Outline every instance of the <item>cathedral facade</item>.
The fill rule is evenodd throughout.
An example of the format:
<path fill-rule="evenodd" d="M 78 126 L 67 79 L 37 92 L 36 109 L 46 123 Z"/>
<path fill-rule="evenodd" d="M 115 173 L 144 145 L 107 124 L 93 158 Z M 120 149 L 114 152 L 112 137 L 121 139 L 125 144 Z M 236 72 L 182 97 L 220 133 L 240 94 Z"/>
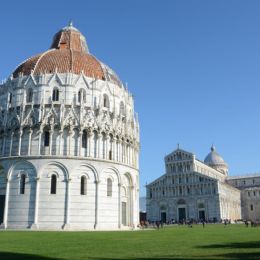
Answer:
<path fill-rule="evenodd" d="M 135 113 L 133 96 L 123 84 L 113 70 L 90 53 L 84 37 L 71 23 L 55 34 L 50 49 L 28 59 L 17 67 L 8 80 L 0 86 L 0 218 L 1 228 L 14 229 L 58 229 L 81 230 L 104 229 L 131 229 L 137 227 L 139 219 L 139 124 Z"/>
<path fill-rule="evenodd" d="M 228 177 L 228 166 L 220 155 L 216 151 L 215 147 L 211 146 L 211 151 L 206 157 L 204 162 L 198 160 L 194 154 L 183 150 L 179 148 L 165 157 L 165 165 L 166 173 L 148 185 L 147 190 L 146 199 L 147 219 L 151 221 L 176 222 L 189 221 L 187 220 L 218 222 L 225 219 L 233 221 L 241 219 L 255 221 L 260 221 L 260 175 L 232 177 Z"/>

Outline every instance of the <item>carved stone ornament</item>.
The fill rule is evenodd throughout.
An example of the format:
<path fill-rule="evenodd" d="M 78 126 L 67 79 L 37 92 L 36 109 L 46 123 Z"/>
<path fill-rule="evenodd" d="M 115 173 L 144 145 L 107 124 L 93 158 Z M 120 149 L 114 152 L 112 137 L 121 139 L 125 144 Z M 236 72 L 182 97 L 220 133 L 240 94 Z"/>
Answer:
<path fill-rule="evenodd" d="M 99 121 L 100 125 L 99 124 L 100 129 L 106 131 L 104 132 L 109 132 L 112 126 L 112 124 L 109 114 L 108 115 L 107 111 L 104 111 L 102 115 L 101 113 L 99 120 L 100 119 Z"/>
<path fill-rule="evenodd" d="M 83 120 L 84 129 L 85 128 L 94 128 L 95 124 L 95 118 L 94 111 L 90 109 L 89 108 L 86 112 L 85 116 Z"/>

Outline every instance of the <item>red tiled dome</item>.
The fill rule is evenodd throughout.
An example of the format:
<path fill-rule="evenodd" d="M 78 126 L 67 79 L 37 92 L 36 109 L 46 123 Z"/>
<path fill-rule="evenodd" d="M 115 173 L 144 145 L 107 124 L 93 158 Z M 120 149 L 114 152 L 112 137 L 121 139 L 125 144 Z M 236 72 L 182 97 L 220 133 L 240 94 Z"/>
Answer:
<path fill-rule="evenodd" d="M 13 73 L 13 77 L 15 78 L 19 76 L 19 74 L 28 75 L 32 74 L 37 75 L 44 73 L 64 73 L 71 72 L 75 74 L 83 73 L 87 76 L 102 80 L 108 80 L 121 86 L 121 82 L 113 70 L 98 60 L 92 55 L 89 53 L 85 38 L 71 23 L 70 25 L 64 28 L 55 34 L 51 47 L 49 50 L 28 59 L 17 67 Z"/>

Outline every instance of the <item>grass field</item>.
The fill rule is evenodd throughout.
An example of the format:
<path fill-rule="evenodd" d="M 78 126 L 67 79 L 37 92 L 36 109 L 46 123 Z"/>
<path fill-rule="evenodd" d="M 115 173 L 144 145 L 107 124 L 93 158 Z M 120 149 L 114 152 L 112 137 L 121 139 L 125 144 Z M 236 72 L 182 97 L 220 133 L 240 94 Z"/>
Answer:
<path fill-rule="evenodd" d="M 30 260 L 43 259 L 47 260 L 56 259 L 90 259 L 95 260 L 100 259 L 104 260 L 119 259 L 136 259 L 140 260 L 151 259 L 221 259 L 260 259 L 260 228 L 247 228 L 243 225 L 229 225 L 225 229 L 223 225 L 206 225 L 204 229 L 199 225 L 195 225 L 192 229 L 185 226 L 167 227 L 157 230 L 99 232 L 41 232 L 19 231 L 4 231 L 0 232 L 0 260 L 17 259 L 25 259 Z"/>

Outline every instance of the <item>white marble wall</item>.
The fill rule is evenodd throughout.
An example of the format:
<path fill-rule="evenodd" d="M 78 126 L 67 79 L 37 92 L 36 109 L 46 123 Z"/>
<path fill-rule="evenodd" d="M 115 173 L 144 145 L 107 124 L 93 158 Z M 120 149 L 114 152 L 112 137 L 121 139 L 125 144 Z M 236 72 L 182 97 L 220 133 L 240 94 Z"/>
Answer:
<path fill-rule="evenodd" d="M 108 162 L 74 159 L 67 160 L 65 159 L 32 159 L 26 160 L 1 160 L 1 165 L 4 169 L 0 175 L 1 182 L 6 195 L 6 204 L 4 221 L 2 226 L 5 228 L 16 229 L 20 228 L 47 229 L 64 229 L 78 230 L 132 228 L 138 227 L 139 219 L 139 210 L 137 200 L 139 194 L 138 171 L 133 168 L 119 164 L 117 165 Z M 80 195 L 80 177 L 83 175 L 87 177 L 87 191 L 86 195 Z M 26 179 L 25 194 L 19 194 L 19 185 L 21 172 L 26 174 Z M 56 194 L 50 194 L 51 176 L 53 174 L 57 175 L 57 190 Z M 127 202 L 127 218 L 126 225 L 122 225 L 122 202 Z M 112 178 L 112 196 L 107 196 L 107 178 Z M 3 181 L 7 176 L 8 184 Z"/>

